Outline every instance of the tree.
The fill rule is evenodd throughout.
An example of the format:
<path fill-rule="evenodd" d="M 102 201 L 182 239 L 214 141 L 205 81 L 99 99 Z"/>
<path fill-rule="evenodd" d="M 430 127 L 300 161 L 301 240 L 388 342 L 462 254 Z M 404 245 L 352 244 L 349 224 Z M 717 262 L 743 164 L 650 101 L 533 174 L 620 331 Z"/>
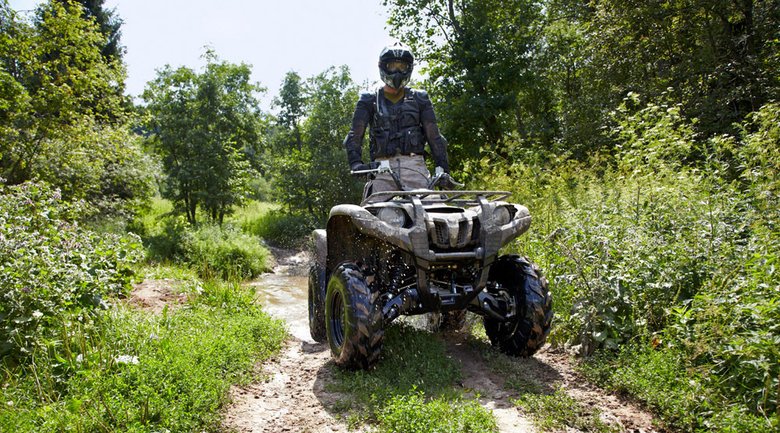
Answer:
<path fill-rule="evenodd" d="M 256 152 L 259 141 L 260 118 L 259 103 L 256 95 L 264 89 L 250 80 L 251 68 L 245 64 L 238 65 L 220 61 L 212 51 L 207 51 L 204 57 L 207 63 L 201 74 L 183 66 L 177 69 L 167 66 L 158 72 L 158 77 L 147 85 L 142 98 L 147 102 L 148 122 L 147 126 L 152 133 L 151 140 L 162 159 L 167 181 L 163 195 L 172 199 L 177 209 L 185 213 L 190 223 L 195 225 L 199 206 L 213 222 L 222 223 L 225 215 L 231 212 L 233 205 L 241 203 L 247 193 L 248 183 L 254 173 L 248 155 Z"/>
<path fill-rule="evenodd" d="M 735 132 L 733 125 L 770 100 L 780 97 L 780 77 L 777 73 L 780 31 L 780 4 L 774 0 L 676 0 L 647 2 L 627 0 L 602 0 L 594 3 L 594 12 L 588 25 L 588 37 L 593 48 L 592 65 L 608 78 L 613 88 L 612 98 L 616 105 L 629 91 L 638 92 L 653 101 L 663 94 L 683 104 L 684 114 L 698 119 L 698 129 L 708 135 Z"/>
<path fill-rule="evenodd" d="M 0 176 L 13 185 L 34 179 L 42 180 L 60 188 L 65 199 L 86 199 L 95 204 L 147 195 L 150 187 L 149 162 L 127 129 L 128 115 L 121 91 L 126 76 L 120 62 L 106 60 L 100 53 L 104 38 L 94 21 L 82 19 L 80 8 L 69 3 L 65 5 L 55 1 L 41 5 L 30 23 L 20 20 L 4 0 L 0 4 Z M 120 178 L 132 173 L 133 179 Z"/>
<path fill-rule="evenodd" d="M 437 113 L 440 113 L 442 129 L 449 140 L 454 163 L 458 165 L 462 159 L 478 157 L 481 149 L 507 155 L 503 144 L 508 133 L 515 131 L 529 137 L 538 137 L 547 142 L 552 136 L 546 109 L 550 102 L 546 87 L 540 84 L 535 61 L 541 9 L 537 2 L 530 0 L 479 0 L 467 2 L 456 2 L 452 0 L 385 0 L 384 4 L 392 9 L 389 22 L 393 32 L 412 47 L 416 55 L 427 64 L 428 79 L 425 84 L 435 100 Z"/>
<path fill-rule="evenodd" d="M 121 44 L 121 28 L 123 21 L 116 14 L 115 9 L 106 9 L 104 6 L 105 0 L 56 0 L 65 5 L 74 4 L 80 4 L 82 7 L 82 17 L 88 20 L 94 20 L 98 26 L 105 39 L 100 52 L 107 61 L 121 61 L 124 53 L 124 49 Z"/>
<path fill-rule="evenodd" d="M 357 88 L 352 81 L 346 68 L 332 68 L 303 82 L 295 72 L 288 73 L 283 84 L 276 105 L 282 108 L 271 140 L 273 171 L 275 175 L 273 180 L 277 197 L 288 205 L 289 210 L 295 213 L 303 212 L 318 220 L 324 219 L 333 205 L 359 201 L 359 185 L 349 176 L 345 152 L 342 143 L 349 129 L 350 121 L 358 95 Z"/>

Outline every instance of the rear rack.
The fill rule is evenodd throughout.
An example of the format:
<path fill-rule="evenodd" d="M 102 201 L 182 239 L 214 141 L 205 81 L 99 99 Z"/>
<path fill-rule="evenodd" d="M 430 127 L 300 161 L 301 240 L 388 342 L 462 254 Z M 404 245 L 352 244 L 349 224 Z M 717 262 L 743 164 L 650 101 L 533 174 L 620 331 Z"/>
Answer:
<path fill-rule="evenodd" d="M 458 190 L 448 191 L 418 190 L 413 191 L 385 191 L 374 193 L 364 200 L 362 205 L 386 201 L 395 198 L 399 198 L 395 201 L 407 202 L 411 202 L 412 197 L 416 197 L 420 199 L 422 203 L 426 205 L 435 204 L 452 204 L 462 206 L 473 206 L 479 204 L 478 197 L 483 197 L 487 200 L 494 201 L 504 200 L 512 194 L 506 191 L 484 191 L 474 190 L 462 191 Z"/>

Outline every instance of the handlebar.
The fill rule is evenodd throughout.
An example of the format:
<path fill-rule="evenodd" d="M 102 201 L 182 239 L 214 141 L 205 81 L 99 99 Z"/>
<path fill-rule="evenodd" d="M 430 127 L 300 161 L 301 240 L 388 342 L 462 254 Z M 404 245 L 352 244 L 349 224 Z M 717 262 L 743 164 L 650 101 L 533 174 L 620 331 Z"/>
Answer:
<path fill-rule="evenodd" d="M 378 162 L 378 167 L 362 170 L 351 170 L 350 174 L 354 175 L 371 174 L 390 173 L 401 191 L 409 190 L 401 183 L 399 176 L 391 167 L 389 161 L 385 160 Z M 442 182 L 446 182 L 450 185 L 461 188 L 465 186 L 465 184 L 456 182 L 450 175 L 449 173 L 445 173 L 443 167 L 437 166 L 434 175 L 429 182 L 427 188 L 431 190 L 436 186 Z M 373 162 L 370 164 L 376 164 L 377 162 Z"/>

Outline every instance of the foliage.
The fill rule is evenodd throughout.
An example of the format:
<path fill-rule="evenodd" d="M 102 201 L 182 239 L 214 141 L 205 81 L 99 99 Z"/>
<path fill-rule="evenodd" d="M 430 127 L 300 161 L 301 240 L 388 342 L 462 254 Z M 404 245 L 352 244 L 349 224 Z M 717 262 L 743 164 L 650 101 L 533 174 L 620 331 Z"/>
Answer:
<path fill-rule="evenodd" d="M 271 269 L 268 264 L 270 257 L 270 253 L 262 244 L 260 238 L 245 233 L 230 225 L 219 226 L 215 225 L 201 225 L 197 229 L 186 231 L 182 238 L 182 246 L 186 260 L 191 266 L 195 267 L 202 278 L 219 277 L 230 280 L 243 280 L 252 278 Z"/>
<path fill-rule="evenodd" d="M 426 402 L 424 393 L 420 391 L 407 395 L 400 395 L 392 397 L 387 405 L 378 417 L 381 426 L 379 431 L 389 433 L 397 432 L 418 433 L 426 433 L 467 432 L 471 433 L 490 432 L 498 432 L 494 418 L 476 401 L 449 400 L 442 398 L 437 398 Z"/>
<path fill-rule="evenodd" d="M 158 77 L 148 84 L 143 96 L 147 104 L 147 126 L 152 135 L 151 141 L 161 156 L 167 178 L 163 196 L 172 199 L 176 210 L 185 214 L 189 223 L 195 224 L 197 220 L 197 209 L 201 208 L 212 221 L 220 224 L 236 204 L 240 204 L 248 194 L 248 185 L 254 173 L 250 163 L 250 156 L 257 153 L 261 121 L 256 94 L 264 89 L 250 82 L 251 68 L 245 64 L 237 65 L 219 61 L 213 52 L 207 51 L 204 56 L 207 62 L 203 73 L 198 73 L 187 67 L 175 69 L 168 66 L 158 71 Z"/>
<path fill-rule="evenodd" d="M 278 351 L 286 334 L 283 325 L 260 311 L 250 290 L 236 284 L 206 283 L 200 286 L 201 293 L 188 308 L 164 312 L 160 315 L 119 308 L 102 317 L 98 330 L 85 330 L 81 325 L 63 329 L 61 345 L 68 350 L 56 357 L 45 351 L 36 352 L 35 363 L 27 367 L 8 369 L 7 384 L 0 392 L 4 404 L 0 408 L 0 430 L 26 432 L 95 431 L 119 432 L 212 431 L 220 427 L 220 409 L 227 401 L 227 391 L 231 384 L 247 380 L 254 363 L 267 359 Z"/>
<path fill-rule="evenodd" d="M 115 9 L 106 9 L 104 6 L 105 0 L 80 0 L 75 3 L 81 4 L 83 17 L 89 20 L 93 20 L 98 24 L 100 32 L 103 34 L 105 41 L 100 53 L 108 60 L 121 60 L 124 53 L 124 49 L 121 44 L 121 27 L 123 23 L 122 19 L 117 16 Z M 66 5 L 75 1 L 73 0 L 57 0 Z"/>
<path fill-rule="evenodd" d="M 333 205 L 359 201 L 360 187 L 349 175 L 342 142 L 347 133 L 357 97 L 357 90 L 350 77 L 347 69 L 343 67 L 339 70 L 332 68 L 304 82 L 295 72 L 288 73 L 276 104 L 281 110 L 276 126 L 272 131 L 270 141 L 270 163 L 274 173 L 273 183 L 277 199 L 286 204 L 291 213 L 307 213 L 310 218 L 324 220 Z"/>
<path fill-rule="evenodd" d="M 689 429 L 704 428 L 765 430 L 777 424 L 780 330 L 777 326 L 780 281 L 775 270 L 779 245 L 777 212 L 778 106 L 770 103 L 753 114 L 738 128 L 740 135 L 702 138 L 676 107 L 651 102 L 618 112 L 615 121 L 621 142 L 614 155 L 596 155 L 588 165 L 546 157 L 555 164 L 541 167 L 519 150 L 517 163 L 509 167 L 485 161 L 475 171 L 482 171 L 492 187 L 517 191 L 516 200 L 528 205 L 534 218 L 534 229 L 512 247 L 538 260 L 550 280 L 555 299 L 556 320 L 550 340 L 588 354 L 627 352 L 613 362 L 608 355 L 599 359 L 612 382 L 649 402 L 673 424 Z M 702 152 L 708 157 L 702 161 L 679 162 Z"/>
<path fill-rule="evenodd" d="M 103 58 L 100 51 L 104 38 L 94 21 L 82 18 L 80 8 L 71 3 L 51 2 L 40 5 L 31 24 L 24 22 L 3 2 L 0 6 L 0 176 L 10 184 L 18 184 L 31 179 L 43 180 L 59 188 L 66 200 L 84 199 L 106 211 L 121 211 L 139 204 L 150 194 L 153 183 L 154 162 L 141 150 L 139 141 L 127 129 L 126 99 L 122 94 L 125 72 L 120 60 Z"/>
<path fill-rule="evenodd" d="M 0 306 L 0 357 L 25 358 L 47 344 L 67 322 L 91 323 L 106 306 L 107 298 L 126 293 L 133 276 L 131 266 L 140 259 L 139 242 L 136 236 L 100 235 L 82 228 L 73 220 L 80 212 L 79 206 L 63 203 L 59 192 L 42 183 L 27 183 L 10 187 L 0 185 L 0 296 L 4 300 Z"/>
<path fill-rule="evenodd" d="M 286 248 L 302 248 L 308 240 L 313 229 L 317 227 L 317 221 L 306 215 L 299 215 L 287 213 L 280 210 L 272 210 L 263 214 L 259 214 L 253 218 L 244 220 L 241 227 L 245 231 L 261 238 L 274 246 Z"/>
<path fill-rule="evenodd" d="M 231 280 L 239 280 L 251 278 L 269 270 L 270 254 L 257 236 L 238 228 L 239 221 L 232 221 L 221 226 L 207 223 L 202 223 L 194 227 L 188 224 L 181 215 L 175 215 L 170 201 L 158 198 L 153 201 L 153 205 L 148 211 L 140 213 L 130 226 L 131 230 L 139 234 L 147 248 L 149 260 L 160 263 L 170 263 L 188 266 L 193 269 L 203 278 L 221 278 Z M 242 215 L 247 215 L 247 210 L 242 208 L 238 211 Z M 250 210 L 258 211 L 259 207 L 251 206 Z"/>

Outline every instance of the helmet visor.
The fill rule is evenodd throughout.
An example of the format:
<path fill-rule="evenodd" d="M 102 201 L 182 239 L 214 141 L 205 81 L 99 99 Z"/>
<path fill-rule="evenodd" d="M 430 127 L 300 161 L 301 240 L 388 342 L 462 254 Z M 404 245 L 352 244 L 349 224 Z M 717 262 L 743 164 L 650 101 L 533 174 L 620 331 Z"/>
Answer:
<path fill-rule="evenodd" d="M 392 60 L 386 63 L 386 70 L 391 73 L 399 72 L 404 73 L 409 70 L 409 63 L 399 60 Z"/>

